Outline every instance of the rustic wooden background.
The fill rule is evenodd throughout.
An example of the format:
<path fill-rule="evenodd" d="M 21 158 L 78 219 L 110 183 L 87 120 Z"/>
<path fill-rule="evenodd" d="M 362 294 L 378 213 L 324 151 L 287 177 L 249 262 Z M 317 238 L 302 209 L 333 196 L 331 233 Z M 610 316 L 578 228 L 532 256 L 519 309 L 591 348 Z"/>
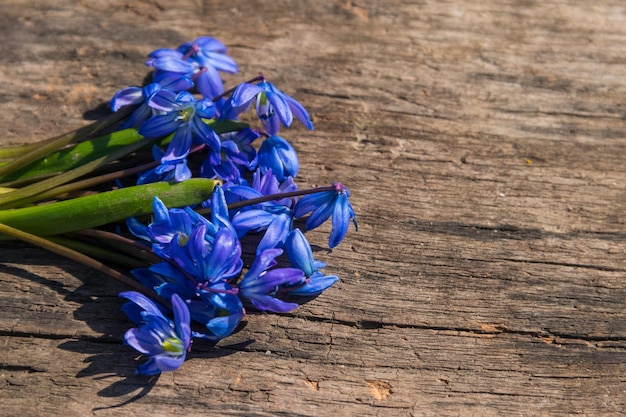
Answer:
<path fill-rule="evenodd" d="M 299 127 L 283 133 L 300 151 L 302 187 L 341 181 L 351 188 L 360 228 L 335 250 L 316 252 L 342 280 L 332 289 L 290 315 L 250 314 L 243 329 L 214 348 L 198 342 L 181 370 L 155 378 L 132 377 L 138 358 L 120 342 L 129 323 L 120 311 L 119 286 L 89 269 L 23 244 L 3 244 L 0 248 L 0 416 L 166 416 L 456 416 L 619 415 L 626 412 L 626 53 L 626 4 L 621 0 L 501 1 L 428 0 L 418 1 L 318 1 L 4 0 L 0 4 L 0 139 L 3 144 L 34 141 L 84 125 L 118 88 L 139 83 L 147 71 L 143 64 L 147 52 L 209 34 L 224 41 L 241 67 L 240 74 L 224 78 L 231 85 L 261 72 L 308 107 L 316 125 L 312 133 Z M 308 235 L 323 249 L 328 228 Z"/>

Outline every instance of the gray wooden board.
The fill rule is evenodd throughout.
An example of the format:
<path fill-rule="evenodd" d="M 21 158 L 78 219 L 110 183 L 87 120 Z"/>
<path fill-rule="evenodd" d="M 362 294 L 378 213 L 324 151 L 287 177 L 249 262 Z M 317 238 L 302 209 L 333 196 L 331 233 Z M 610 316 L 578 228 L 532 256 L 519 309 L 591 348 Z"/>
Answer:
<path fill-rule="evenodd" d="M 384 2 L 304 1 L 61 1 L 8 0 L 0 4 L 0 116 L 2 144 L 33 142 L 81 126 L 117 89 L 141 82 L 147 71 L 143 64 L 146 53 L 209 34 L 223 41 L 240 66 L 240 74 L 223 77 L 229 86 L 260 73 L 307 106 L 316 128 L 310 132 L 298 125 L 281 133 L 299 150 L 301 188 L 341 181 L 349 187 L 360 226 L 337 249 L 325 250 L 329 227 L 308 233 L 318 256 L 341 281 L 323 295 L 288 315 L 248 314 L 244 328 L 214 347 L 197 342 L 182 369 L 153 379 L 131 375 L 141 359 L 120 341 L 130 324 L 119 310 L 121 286 L 85 267 L 25 245 L 3 243 L 0 248 L 0 343 L 4 346 L 0 372 L 0 416 L 90 415 L 361 416 L 410 416 L 619 415 L 625 412 L 626 370 L 626 208 L 626 122 L 626 5 L 619 1 L 388 1 Z"/>

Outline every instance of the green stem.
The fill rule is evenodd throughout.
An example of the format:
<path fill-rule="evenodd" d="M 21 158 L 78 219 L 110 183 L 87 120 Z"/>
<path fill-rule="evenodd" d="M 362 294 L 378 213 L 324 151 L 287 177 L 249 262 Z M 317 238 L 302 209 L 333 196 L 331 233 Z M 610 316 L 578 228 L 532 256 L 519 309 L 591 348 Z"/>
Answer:
<path fill-rule="evenodd" d="M 13 187 L 18 187 L 54 176 L 66 171 L 71 170 L 133 143 L 143 139 L 136 129 L 129 128 L 91 139 L 49 154 L 21 168 L 13 170 L 5 175 L 0 175 L 0 186 Z M 205 120 L 207 124 L 218 134 L 240 130 L 248 126 L 241 123 L 230 121 Z M 172 134 L 158 141 L 158 145 L 167 145 L 171 139 Z"/>
<path fill-rule="evenodd" d="M 1 185 L 15 187 L 30 183 L 73 169 L 104 156 L 110 153 L 141 140 L 143 136 L 139 135 L 136 129 L 126 129 L 118 131 L 92 139 L 77 144 L 52 153 L 19 169 L 13 170 L 0 178 Z"/>
<path fill-rule="evenodd" d="M 72 170 L 21 188 L 9 193 L 0 194 L 0 209 L 14 208 L 40 200 L 38 195 L 60 185 L 87 174 L 99 167 L 118 159 L 130 153 L 154 142 L 157 139 L 143 139 L 138 141 Z"/>
<path fill-rule="evenodd" d="M 118 122 L 126 117 L 134 110 L 134 106 L 129 106 L 123 108 L 119 111 L 89 125 L 75 130 L 60 136 L 42 141 L 34 149 L 31 149 L 26 153 L 0 167 L 0 177 L 15 170 L 23 167 L 38 159 L 51 153 L 69 144 L 94 134 Z"/>
<path fill-rule="evenodd" d="M 109 248 L 99 246 L 82 241 L 62 236 L 52 236 L 47 238 L 48 240 L 79 252 L 85 255 L 92 257 L 101 261 L 105 261 L 110 262 L 128 269 L 143 268 L 149 265 L 147 263 L 126 254 L 114 251 Z"/>
<path fill-rule="evenodd" d="M 152 290 L 145 287 L 132 278 L 129 277 L 116 270 L 111 268 L 96 260 L 77 251 L 51 241 L 25 232 L 2 223 L 0 223 L 0 233 L 1 233 L 34 245 L 94 269 L 105 274 L 122 283 L 134 290 L 142 293 L 169 308 L 172 308 L 167 301 L 162 299 L 158 294 Z"/>
<path fill-rule="evenodd" d="M 163 182 L 153 183 L 114 190 L 58 202 L 29 207 L 6 210 L 0 210 L 0 223 L 40 236 L 56 235 L 84 229 L 88 229 L 152 213 L 154 196 L 159 197 L 167 207 L 182 207 L 198 204 L 210 198 L 214 188 L 218 181 L 201 178 L 197 178 L 174 184 Z M 7 238 L 0 233 L 0 240 Z"/>
<path fill-rule="evenodd" d="M 96 186 L 101 184 L 119 179 L 156 167 L 160 163 L 156 161 L 132 168 L 121 170 L 74 182 L 56 187 L 43 192 L 36 195 L 37 201 L 43 201 L 53 197 L 55 197 Z"/>
<path fill-rule="evenodd" d="M 119 235 L 114 233 L 96 229 L 84 229 L 72 233 L 72 235 L 80 236 L 98 240 L 129 254 L 148 263 L 153 264 L 159 263 L 162 259 L 151 251 L 150 247 L 136 241 Z"/>
<path fill-rule="evenodd" d="M 12 159 L 23 155 L 46 144 L 50 143 L 58 139 L 58 137 L 54 137 L 33 143 L 14 145 L 5 146 L 2 148 L 0 148 L 0 159 Z"/>

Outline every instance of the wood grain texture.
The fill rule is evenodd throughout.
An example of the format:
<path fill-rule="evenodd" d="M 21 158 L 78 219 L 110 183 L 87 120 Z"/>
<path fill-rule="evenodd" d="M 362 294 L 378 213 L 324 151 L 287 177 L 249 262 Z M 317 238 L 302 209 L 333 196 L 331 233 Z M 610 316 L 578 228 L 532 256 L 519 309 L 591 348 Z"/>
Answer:
<path fill-rule="evenodd" d="M 89 269 L 25 245 L 4 243 L 0 248 L 0 342 L 4 347 L 0 364 L 0 415 L 137 416 L 187 415 L 262 416 L 458 416 L 623 415 L 626 411 L 626 120 L 626 6 L 618 0 L 545 2 L 533 1 L 264 1 L 135 1 L 5 0 L 0 6 L 0 128 L 2 144 L 29 142 L 84 125 L 118 88 L 137 83 L 147 74 L 142 62 L 148 52 L 208 34 L 225 41 L 241 72 L 224 78 L 230 85 L 261 73 L 302 102 L 311 113 L 316 129 L 310 132 L 298 126 L 283 133 L 300 152 L 302 187 L 341 181 L 351 189 L 360 229 L 333 251 L 325 250 L 328 228 L 308 234 L 319 250 L 315 252 L 342 281 L 291 315 L 248 314 L 245 327 L 215 347 L 198 342 L 181 370 L 152 379 L 132 376 L 138 358 L 120 342 L 129 324 L 119 309 L 121 287 Z"/>

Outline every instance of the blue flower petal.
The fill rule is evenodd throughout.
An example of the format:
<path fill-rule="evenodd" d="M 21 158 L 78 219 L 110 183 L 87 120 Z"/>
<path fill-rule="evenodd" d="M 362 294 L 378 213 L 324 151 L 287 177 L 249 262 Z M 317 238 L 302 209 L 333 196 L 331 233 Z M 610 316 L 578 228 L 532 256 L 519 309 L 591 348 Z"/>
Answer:
<path fill-rule="evenodd" d="M 284 94 L 279 91 L 275 93 L 267 93 L 267 98 L 269 102 L 272 106 L 273 110 L 278 117 L 283 126 L 289 127 L 291 124 L 293 119 L 293 115 L 286 100 L 284 98 Z M 273 132 L 270 134 L 274 134 L 278 132 Z"/>
<path fill-rule="evenodd" d="M 227 55 L 221 53 L 209 52 L 204 52 L 198 56 L 198 62 L 203 66 L 211 66 L 218 70 L 230 73 L 234 73 L 238 72 L 238 66 L 234 60 Z"/>
<path fill-rule="evenodd" d="M 179 57 L 172 55 L 162 55 L 158 57 L 148 61 L 151 66 L 162 71 L 166 71 L 176 73 L 188 74 L 193 72 L 197 67 L 192 63 L 185 61 Z"/>
<path fill-rule="evenodd" d="M 140 353 L 153 356 L 162 352 L 162 347 L 160 344 L 158 339 L 154 337 L 154 335 L 152 331 L 142 328 L 131 328 L 125 334 L 124 339 L 124 343 L 132 347 Z"/>
<path fill-rule="evenodd" d="M 232 231 L 226 228 L 222 228 L 218 232 L 215 238 L 212 250 L 207 259 L 204 272 L 204 278 L 213 282 L 223 278 L 226 273 L 230 271 L 232 265 L 237 262 L 241 255 L 241 247 L 237 238 Z"/>
<path fill-rule="evenodd" d="M 244 234 L 251 230 L 258 231 L 265 230 L 273 220 L 275 216 L 273 214 L 261 209 L 253 209 L 251 210 L 241 211 L 235 214 L 232 219 L 232 223 L 239 234 L 243 233 Z"/>
<path fill-rule="evenodd" d="M 316 228 L 329 219 L 332 214 L 334 210 L 334 201 L 329 201 L 331 202 L 326 203 L 315 209 L 307 219 L 305 224 L 308 230 L 311 230 Z"/>
<path fill-rule="evenodd" d="M 305 284 L 293 290 L 287 292 L 292 295 L 305 296 L 317 296 L 325 290 L 336 283 L 340 279 L 336 276 L 326 276 L 319 272 L 317 272 L 309 278 Z"/>
<path fill-rule="evenodd" d="M 268 311 L 280 313 L 284 313 L 289 312 L 295 309 L 299 306 L 297 303 L 289 303 L 267 295 L 257 295 L 250 300 L 254 307 L 261 311 Z"/>
<path fill-rule="evenodd" d="M 292 222 L 292 217 L 291 213 L 284 212 L 274 217 L 274 218 L 269 225 L 263 237 L 257 247 L 256 253 L 257 255 L 268 249 L 282 247 L 285 240 L 291 228 Z"/>
<path fill-rule="evenodd" d="M 193 117 L 190 122 L 192 123 L 192 128 L 202 142 L 207 144 L 210 148 L 216 152 L 219 152 L 221 148 L 221 144 L 219 136 L 207 124 L 203 122 L 201 118 L 197 117 Z"/>
<path fill-rule="evenodd" d="M 179 369 L 185 359 L 185 355 L 178 357 L 174 357 L 168 356 L 162 355 L 164 356 L 155 356 L 151 357 L 149 361 L 139 366 L 136 371 L 136 374 L 146 375 L 149 376 L 158 374 L 164 371 L 173 371 Z"/>
<path fill-rule="evenodd" d="M 171 296 L 171 300 L 174 316 L 174 322 L 175 326 L 178 336 L 183 342 L 183 346 L 189 346 L 191 339 L 190 318 L 190 314 L 185 302 L 181 299 L 179 295 L 175 294 Z"/>
<path fill-rule="evenodd" d="M 212 51 L 222 53 L 222 54 L 227 52 L 227 48 L 222 42 L 215 38 L 207 36 L 202 36 L 197 38 L 192 42 L 190 42 L 183 44 L 177 48 L 180 52 L 181 49 L 185 50 L 190 47 L 194 44 L 202 51 Z"/>
<path fill-rule="evenodd" d="M 185 91 L 188 90 L 194 86 L 192 79 L 180 73 L 162 72 L 155 72 L 152 81 L 159 84 L 165 89 L 175 92 Z"/>
<path fill-rule="evenodd" d="M 168 135 L 176 130 L 181 122 L 176 120 L 177 116 L 174 112 L 166 114 L 153 116 L 142 125 L 138 133 L 144 137 L 153 138 L 157 138 Z"/>
<path fill-rule="evenodd" d="M 287 255 L 292 265 L 293 266 L 302 270 L 307 277 L 311 276 L 317 269 L 310 244 L 300 229 L 295 229 L 290 232 L 286 239 L 284 247 Z"/>
<path fill-rule="evenodd" d="M 182 161 L 188 154 L 193 143 L 192 132 L 191 128 L 186 124 L 182 124 L 176 131 L 164 155 L 161 160 L 162 163 L 173 163 Z"/>
<path fill-rule="evenodd" d="M 294 285 L 300 282 L 304 276 L 304 274 L 300 269 L 294 268 L 279 268 L 275 269 L 272 269 L 255 279 L 249 279 L 239 287 L 243 292 L 244 296 L 248 296 L 254 294 L 266 294 L 273 291 L 277 287 L 283 285 Z"/>
<path fill-rule="evenodd" d="M 142 93 L 142 89 L 138 87 L 127 87 L 116 92 L 112 99 L 110 104 L 111 110 L 115 112 L 119 110 L 123 106 L 139 104 L 144 101 L 144 97 Z"/>
<path fill-rule="evenodd" d="M 296 218 L 300 218 L 322 206 L 329 203 L 333 198 L 335 196 L 335 192 L 331 191 L 326 191 L 317 193 L 306 195 L 300 198 L 294 208 L 294 214 Z"/>
<path fill-rule="evenodd" d="M 204 66 L 201 73 L 197 76 L 196 81 L 196 86 L 198 90 L 203 97 L 207 99 L 212 99 L 220 95 L 224 92 L 223 83 L 216 69 L 212 66 Z"/>
<path fill-rule="evenodd" d="M 142 294 L 134 291 L 127 291 L 119 294 L 119 296 L 127 299 L 138 305 L 140 307 L 145 311 L 156 316 L 160 316 L 163 317 L 163 315 L 159 308 L 149 298 Z"/>
<path fill-rule="evenodd" d="M 299 167 L 298 157 L 296 151 L 290 143 L 281 137 L 277 136 L 271 136 L 262 143 L 258 153 L 258 163 L 263 172 L 272 171 L 278 181 L 282 181 L 289 177 L 296 177 Z"/>
<path fill-rule="evenodd" d="M 230 100 L 234 109 L 242 106 L 248 106 L 254 99 L 257 95 L 264 91 L 262 87 L 248 83 L 242 83 L 237 86 L 231 95 Z"/>
<path fill-rule="evenodd" d="M 181 105 L 176 101 L 177 93 L 173 91 L 165 89 L 161 89 L 153 94 L 149 99 L 149 106 L 155 109 L 166 112 L 170 112 L 178 108 Z"/>
<path fill-rule="evenodd" d="M 306 126 L 309 130 L 313 130 L 313 125 L 311 121 L 308 113 L 302 105 L 291 97 L 286 95 L 284 98 L 287 102 L 290 109 L 295 117 Z"/>
<path fill-rule="evenodd" d="M 277 264 L 276 263 L 275 258 L 281 255 L 284 252 L 280 249 L 275 248 L 266 250 L 256 256 L 255 260 L 251 266 L 244 279 L 249 281 L 257 278 L 266 270 Z"/>

